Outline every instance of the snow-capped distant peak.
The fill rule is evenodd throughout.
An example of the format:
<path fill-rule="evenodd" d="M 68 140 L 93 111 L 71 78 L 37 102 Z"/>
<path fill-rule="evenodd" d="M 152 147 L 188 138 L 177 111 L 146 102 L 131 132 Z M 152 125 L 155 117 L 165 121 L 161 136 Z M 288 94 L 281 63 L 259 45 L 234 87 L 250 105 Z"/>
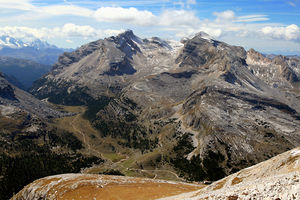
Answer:
<path fill-rule="evenodd" d="M 41 39 L 37 39 L 28 44 L 28 46 L 29 46 L 39 49 L 45 49 L 54 48 L 58 48 L 54 45 L 50 45 L 48 42 L 44 41 L 39 40 Z"/>
<path fill-rule="evenodd" d="M 51 45 L 45 41 L 41 41 L 40 39 L 37 39 L 31 42 L 23 42 L 22 40 L 16 39 L 12 37 L 4 35 L 5 36 L 0 36 L 0 49 L 5 48 L 3 47 L 10 48 L 15 48 L 13 49 L 28 47 L 32 47 L 36 49 L 44 49 L 57 48 L 56 46 L 52 45 Z"/>
<path fill-rule="evenodd" d="M 23 47 L 24 44 L 25 43 L 20 40 L 18 40 L 9 36 L 1 36 L 0 39 L 0 48 L 6 47 L 13 48 L 19 48 Z"/>

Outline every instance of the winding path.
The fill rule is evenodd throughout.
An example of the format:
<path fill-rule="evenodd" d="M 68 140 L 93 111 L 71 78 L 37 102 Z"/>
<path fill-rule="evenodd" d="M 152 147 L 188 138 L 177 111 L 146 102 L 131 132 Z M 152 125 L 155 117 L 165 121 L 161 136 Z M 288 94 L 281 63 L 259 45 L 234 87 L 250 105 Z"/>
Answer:
<path fill-rule="evenodd" d="M 83 143 L 87 146 L 87 150 L 90 152 L 93 152 L 102 157 L 103 157 L 102 153 L 101 153 L 98 151 L 92 148 L 91 147 L 90 143 L 88 141 L 86 134 L 84 134 L 81 130 L 77 128 L 75 124 L 76 124 L 75 121 L 79 119 L 78 118 L 82 115 L 79 114 L 72 120 L 71 125 L 74 130 L 81 135 L 83 139 Z"/>

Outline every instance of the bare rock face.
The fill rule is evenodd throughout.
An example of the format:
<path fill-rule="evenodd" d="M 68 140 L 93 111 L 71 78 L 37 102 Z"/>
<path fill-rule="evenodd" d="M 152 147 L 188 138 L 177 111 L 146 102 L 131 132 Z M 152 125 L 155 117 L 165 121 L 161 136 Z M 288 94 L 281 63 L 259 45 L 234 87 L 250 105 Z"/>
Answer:
<path fill-rule="evenodd" d="M 4 76 L 1 72 L 0 75 L 0 97 L 5 99 L 16 100 L 17 100 L 15 96 L 14 91 L 11 85 L 4 79 Z"/>
<path fill-rule="evenodd" d="M 120 140 L 120 144 L 128 147 L 152 150 L 156 149 L 160 151 L 163 158 L 188 179 L 195 180 L 216 180 L 236 171 L 267 159 L 285 151 L 300 145 L 300 102 L 298 96 L 299 59 L 280 56 L 271 59 L 253 50 L 246 52 L 242 47 L 232 46 L 213 39 L 204 34 L 198 34 L 193 38 L 184 40 L 184 44 L 171 41 L 164 41 L 158 38 L 140 39 L 129 30 L 117 36 L 104 39 L 82 46 L 74 52 L 63 55 L 50 73 L 37 82 L 32 91 L 35 95 L 41 98 L 47 98 L 54 103 L 79 104 L 96 105 L 96 114 L 90 118 L 91 123 L 105 136 L 110 135 Z"/>
<path fill-rule="evenodd" d="M 271 86 L 276 87 L 291 87 L 291 85 L 296 85 L 299 81 L 299 72 L 300 60 L 297 58 L 281 56 L 276 56 L 272 58 L 269 58 L 252 49 L 250 49 L 247 54 L 247 63 L 254 74 L 265 81 Z"/>
<path fill-rule="evenodd" d="M 12 106 L 17 108 L 15 109 L 21 109 L 29 113 L 30 114 L 36 115 L 42 118 L 51 118 L 56 117 L 63 116 L 63 114 L 50 107 L 48 104 L 42 102 L 34 97 L 30 94 L 14 86 L 7 81 L 3 74 L 0 73 L 0 105 L 7 106 Z"/>
<path fill-rule="evenodd" d="M 240 171 L 216 182 L 204 188 L 197 191 L 160 199 L 163 200 L 186 200 L 219 199 L 285 199 L 300 199 L 300 188 L 299 175 L 300 167 L 299 163 L 300 155 L 300 148 L 297 148 L 290 151 L 286 152 L 266 161 Z"/>

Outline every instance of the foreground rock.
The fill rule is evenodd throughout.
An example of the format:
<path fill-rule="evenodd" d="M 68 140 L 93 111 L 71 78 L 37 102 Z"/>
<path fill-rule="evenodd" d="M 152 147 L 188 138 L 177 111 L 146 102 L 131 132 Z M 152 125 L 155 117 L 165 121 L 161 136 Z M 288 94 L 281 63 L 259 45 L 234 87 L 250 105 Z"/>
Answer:
<path fill-rule="evenodd" d="M 141 200 L 139 199 L 147 200 L 169 196 L 185 192 L 196 190 L 204 186 L 198 185 L 165 181 L 146 179 L 135 178 L 116 176 L 95 175 L 77 174 L 66 174 L 53 176 L 40 179 L 27 186 L 12 198 L 12 200 L 33 200 L 37 199 L 58 200 L 62 199 L 65 200 L 78 200 L 82 199 L 89 200 L 104 200 L 112 199 Z"/>
<path fill-rule="evenodd" d="M 214 199 L 229 199 L 233 200 L 242 199 L 299 199 L 300 197 L 300 147 L 277 156 L 271 159 L 248 168 L 244 169 L 239 172 L 229 176 L 210 185 L 198 191 L 162 199 L 160 200 L 191 200 Z"/>

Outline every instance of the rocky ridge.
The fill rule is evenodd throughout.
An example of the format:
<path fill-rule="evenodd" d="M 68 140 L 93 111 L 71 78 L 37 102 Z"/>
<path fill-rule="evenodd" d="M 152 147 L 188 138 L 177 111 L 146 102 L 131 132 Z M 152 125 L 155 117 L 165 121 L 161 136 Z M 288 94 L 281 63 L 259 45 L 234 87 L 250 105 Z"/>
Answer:
<path fill-rule="evenodd" d="M 7 81 L 2 73 L 0 73 L 0 98 L 1 112 L 5 114 L 8 107 L 11 110 L 23 110 L 29 114 L 32 114 L 40 117 L 45 119 L 46 118 L 53 118 L 63 116 L 64 114 L 56 110 L 49 105 L 37 99 L 30 94 L 14 86 Z M 4 111 L 1 110 L 3 109 Z"/>
<path fill-rule="evenodd" d="M 179 200 L 223 199 L 296 199 L 300 199 L 300 177 L 299 173 L 300 169 L 300 148 L 297 148 L 279 155 L 271 159 L 240 171 L 216 182 L 198 191 L 162 199 L 160 200 L 175 200 Z"/>

